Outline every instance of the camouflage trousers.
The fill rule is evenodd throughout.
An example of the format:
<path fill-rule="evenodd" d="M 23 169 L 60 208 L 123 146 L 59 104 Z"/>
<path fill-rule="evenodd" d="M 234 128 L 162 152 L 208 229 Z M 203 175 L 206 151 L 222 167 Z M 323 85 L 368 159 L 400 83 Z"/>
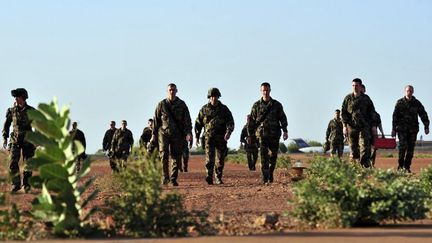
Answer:
<path fill-rule="evenodd" d="M 254 171 L 256 170 L 256 164 L 258 157 L 258 146 L 255 144 L 250 144 L 252 145 L 246 144 L 245 147 L 247 158 L 249 170 Z"/>
<path fill-rule="evenodd" d="M 158 137 L 159 145 L 159 155 L 162 162 L 164 182 L 173 181 L 171 182 L 177 181 L 179 168 L 179 164 L 181 163 L 182 153 L 183 148 L 184 144 L 185 136 L 179 134 L 177 135 L 170 135 L 159 133 L 159 139 Z M 169 158 L 171 154 L 172 161 L 171 176 L 169 170 Z"/>
<path fill-rule="evenodd" d="M 10 144 L 10 155 L 9 172 L 12 179 L 12 184 L 18 187 L 21 187 L 21 181 L 19 163 L 22 154 L 24 164 L 23 177 L 23 186 L 30 186 L 29 179 L 32 175 L 32 169 L 28 161 L 28 160 L 34 156 L 35 151 L 35 147 L 33 144 L 26 142 L 20 143 L 14 143 Z"/>
<path fill-rule="evenodd" d="M 350 127 L 349 132 L 349 137 L 351 152 L 352 150 L 351 155 L 352 159 L 361 161 L 360 162 L 361 166 L 367 168 L 371 166 L 370 163 L 371 143 L 370 145 L 371 137 L 371 129 L 367 127 L 366 128 L 356 129 Z"/>
<path fill-rule="evenodd" d="M 276 167 L 276 163 L 278 154 L 279 146 L 279 138 L 261 138 L 259 139 L 260 145 L 261 167 L 262 173 L 262 178 L 264 183 L 271 182 L 273 182 L 273 174 Z"/>
<path fill-rule="evenodd" d="M 112 157 L 110 157 L 110 166 L 113 172 L 119 172 L 120 168 L 121 169 L 127 168 L 126 167 L 127 160 L 129 156 L 129 151 L 124 150 L 124 151 L 115 151 Z"/>
<path fill-rule="evenodd" d="M 399 160 L 398 158 L 399 169 L 403 169 L 410 170 L 411 162 L 412 164 L 412 159 L 414 154 L 414 150 L 418 132 L 416 131 L 414 132 L 407 131 L 403 132 L 398 132 L 399 146 Z"/>
<path fill-rule="evenodd" d="M 221 180 L 223 175 L 224 163 L 228 150 L 227 145 L 227 141 L 225 141 L 224 136 L 211 137 L 213 138 L 206 137 L 205 142 L 206 142 L 205 146 L 206 156 L 206 164 L 207 180 L 213 181 L 213 175 L 215 172 L 217 180 Z M 216 155 L 217 157 L 217 165 L 215 169 L 215 165 Z"/>
<path fill-rule="evenodd" d="M 179 165 L 178 165 L 180 172 L 184 172 L 183 171 L 187 172 L 188 170 L 189 152 L 188 144 L 185 140 L 185 144 L 182 150 L 182 159 L 179 161 Z"/>
<path fill-rule="evenodd" d="M 344 144 L 343 141 L 334 141 L 336 142 L 331 142 L 330 148 L 331 152 L 332 156 L 333 155 L 337 154 L 339 156 L 337 157 L 342 157 L 344 148 Z"/>

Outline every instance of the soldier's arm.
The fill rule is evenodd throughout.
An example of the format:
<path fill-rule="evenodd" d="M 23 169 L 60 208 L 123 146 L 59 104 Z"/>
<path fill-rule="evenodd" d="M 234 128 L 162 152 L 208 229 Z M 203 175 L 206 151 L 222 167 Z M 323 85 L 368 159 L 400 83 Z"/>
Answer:
<path fill-rule="evenodd" d="M 400 114 L 399 113 L 400 107 L 399 102 L 397 102 L 394 109 L 392 116 L 393 120 L 392 118 L 392 129 L 393 131 L 397 131 L 397 128 L 399 124 L 399 118 Z"/>
<path fill-rule="evenodd" d="M 429 129 L 429 124 L 430 124 L 427 113 L 424 107 L 421 103 L 422 102 L 418 101 L 418 113 L 424 125 L 424 130 Z"/>
<path fill-rule="evenodd" d="M 281 128 L 285 134 L 286 133 L 288 132 L 287 129 L 288 123 L 286 115 L 283 109 L 283 107 L 281 103 L 279 103 L 279 119 L 281 127 Z"/>
<path fill-rule="evenodd" d="M 248 137 L 250 137 L 254 135 L 256 130 L 256 126 L 257 112 L 258 106 L 256 102 L 252 107 L 250 114 L 250 120 L 247 125 L 247 133 Z"/>
<path fill-rule="evenodd" d="M 204 117 L 203 113 L 204 107 L 199 111 L 199 113 L 195 121 L 194 131 L 195 133 L 195 137 L 198 138 L 200 137 L 201 131 L 204 126 L 203 121 L 203 117 Z M 197 138 L 196 143 L 199 144 L 199 139 L 198 140 Z"/>
<path fill-rule="evenodd" d="M 183 102 L 183 110 L 184 108 L 183 114 L 184 112 L 183 120 L 183 124 L 184 134 L 192 136 L 192 123 L 190 113 L 187 106 L 185 102 Z"/>
<path fill-rule="evenodd" d="M 231 112 L 226 106 L 226 113 L 227 117 L 226 120 L 227 118 L 226 128 L 227 132 L 232 133 L 234 131 L 235 125 L 233 117 Z"/>
<path fill-rule="evenodd" d="M 341 111 L 341 116 L 344 128 L 346 128 L 351 122 L 351 116 L 348 111 L 348 97 L 345 97 L 345 98 L 342 104 Z"/>
<path fill-rule="evenodd" d="M 247 135 L 247 127 L 244 127 L 242 130 L 240 137 L 240 142 L 243 143 L 247 143 L 246 139 Z"/>
<path fill-rule="evenodd" d="M 331 131 L 331 123 L 333 122 L 330 121 L 327 128 L 326 133 L 326 135 L 325 140 L 328 141 Z"/>
<path fill-rule="evenodd" d="M 12 113 L 11 109 L 7 109 L 6 115 L 6 119 L 3 128 L 2 133 L 4 141 L 3 144 L 3 146 L 6 150 L 7 145 L 7 141 L 9 136 L 9 132 L 10 126 L 12 122 Z"/>

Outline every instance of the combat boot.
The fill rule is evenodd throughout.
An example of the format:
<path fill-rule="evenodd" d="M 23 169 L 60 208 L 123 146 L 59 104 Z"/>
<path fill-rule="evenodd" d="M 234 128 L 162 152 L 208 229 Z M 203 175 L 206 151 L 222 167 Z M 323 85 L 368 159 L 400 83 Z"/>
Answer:
<path fill-rule="evenodd" d="M 14 176 L 13 175 L 12 182 L 11 192 L 14 193 L 20 190 L 21 188 L 21 178 L 19 174 Z"/>
<path fill-rule="evenodd" d="M 184 166 L 183 170 L 185 171 L 183 172 L 188 172 L 188 167 L 186 166 Z"/>
<path fill-rule="evenodd" d="M 170 179 L 168 178 L 164 178 L 163 183 L 163 185 L 168 185 L 170 181 Z"/>
<path fill-rule="evenodd" d="M 206 177 L 206 179 L 205 179 L 208 184 L 209 185 L 213 185 L 213 179 L 210 177 Z"/>
<path fill-rule="evenodd" d="M 216 180 L 216 184 L 224 184 L 224 183 L 221 178 L 217 177 Z"/>
<path fill-rule="evenodd" d="M 172 182 L 172 185 L 176 187 L 179 186 L 178 182 L 175 180 L 170 181 Z"/>
<path fill-rule="evenodd" d="M 26 193 L 30 192 L 31 188 L 29 181 L 30 177 L 32 176 L 32 172 L 30 171 L 25 171 L 23 177 L 23 181 L 24 189 Z"/>

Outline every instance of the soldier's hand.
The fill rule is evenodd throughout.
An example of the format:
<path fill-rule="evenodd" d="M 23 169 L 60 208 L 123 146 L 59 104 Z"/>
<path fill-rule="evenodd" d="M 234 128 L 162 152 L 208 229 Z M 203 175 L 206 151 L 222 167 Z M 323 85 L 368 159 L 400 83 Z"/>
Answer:
<path fill-rule="evenodd" d="M 6 149 L 7 147 L 7 140 L 5 137 L 3 144 L 3 148 Z"/>
<path fill-rule="evenodd" d="M 426 135 L 429 134 L 429 128 L 425 128 L 425 133 Z"/>
<path fill-rule="evenodd" d="M 396 137 L 396 131 L 392 130 L 391 135 L 392 137 Z"/>
<path fill-rule="evenodd" d="M 224 137 L 225 141 L 228 141 L 230 137 L 231 133 L 230 132 L 226 132 Z"/>
<path fill-rule="evenodd" d="M 192 136 L 189 132 L 186 136 L 186 141 L 190 142 L 192 140 Z"/>
<path fill-rule="evenodd" d="M 283 140 L 287 140 L 288 138 L 288 132 L 284 132 L 283 135 Z"/>

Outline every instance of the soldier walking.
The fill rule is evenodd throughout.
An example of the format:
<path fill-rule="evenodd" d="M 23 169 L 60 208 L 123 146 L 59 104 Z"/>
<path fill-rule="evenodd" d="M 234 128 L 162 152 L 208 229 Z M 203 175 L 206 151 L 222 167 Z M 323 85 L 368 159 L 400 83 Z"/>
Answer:
<path fill-rule="evenodd" d="M 154 128 L 151 140 L 152 145 L 158 140 L 159 146 L 159 153 L 163 166 L 163 175 L 164 177 L 163 184 L 168 184 L 171 180 L 172 186 L 178 186 L 177 178 L 178 176 L 178 168 L 181 158 L 185 140 L 190 142 L 192 139 L 192 125 L 190 115 L 188 108 L 183 100 L 176 96 L 178 91 L 175 84 L 172 83 L 167 86 L 167 98 L 159 102 L 156 108 L 154 118 Z M 171 152 L 172 163 L 171 176 L 169 173 L 169 156 Z"/>
<path fill-rule="evenodd" d="M 213 185 L 213 174 L 216 173 L 216 184 L 223 184 L 222 177 L 223 175 L 224 163 L 228 150 L 227 143 L 234 129 L 234 120 L 230 111 L 227 106 L 218 100 L 222 96 L 218 88 L 210 88 L 207 97 L 210 101 L 202 107 L 195 122 L 195 133 L 197 138 L 199 138 L 203 127 L 204 127 L 205 131 L 206 170 L 207 174 L 205 181 L 210 185 Z M 215 169 L 215 158 L 217 155 L 218 161 L 217 165 Z M 196 140 L 197 148 L 200 144 L 198 139 Z"/>
<path fill-rule="evenodd" d="M 343 154 L 344 146 L 343 124 L 340 115 L 340 111 L 341 110 L 337 109 L 334 114 L 334 119 L 330 120 L 326 132 L 326 143 L 330 145 L 331 153 L 332 157 L 333 156 L 337 153 L 338 158 L 341 158 Z"/>
<path fill-rule="evenodd" d="M 73 122 L 72 124 L 72 128 L 69 132 L 69 133 L 72 137 L 72 139 L 80 142 L 84 148 L 84 151 L 80 154 L 79 154 L 77 158 L 76 170 L 77 174 L 80 170 L 81 166 L 81 162 L 87 158 L 87 156 L 85 152 L 86 148 L 86 141 L 84 133 L 79 129 L 77 127 L 77 122 Z M 73 152 L 75 153 L 76 147 L 75 149 L 75 144 L 73 144 L 72 147 Z"/>
<path fill-rule="evenodd" d="M 366 168 L 370 167 L 371 137 L 376 135 L 376 127 L 372 124 L 376 124 L 375 109 L 372 101 L 367 95 L 362 93 L 362 79 L 357 78 L 352 81 L 352 86 L 353 92 L 347 95 L 344 99 L 341 112 L 343 125 L 343 132 L 345 136 L 349 138 L 351 151 L 352 151 L 351 157 L 353 161 L 360 161 L 361 166 Z"/>
<path fill-rule="evenodd" d="M 422 122 L 423 122 L 425 135 L 429 133 L 429 121 L 428 116 L 421 102 L 413 96 L 414 90 L 413 86 L 407 85 L 405 88 L 405 96 L 397 101 L 393 114 L 392 131 L 392 137 L 398 135 L 399 143 L 399 150 L 398 169 L 404 169 L 410 173 L 410 168 L 414 152 L 415 145 L 419 128 L 418 116 L 420 116 Z"/>
<path fill-rule="evenodd" d="M 250 121 L 250 115 L 247 115 L 247 122 L 245 126 L 243 127 L 240 138 L 241 148 L 242 146 L 245 150 L 247 156 L 248 166 L 248 167 L 250 171 L 255 171 L 256 169 L 256 164 L 258 157 L 258 141 L 255 134 L 252 134 L 251 139 L 252 140 L 251 144 L 247 144 L 248 133 L 247 128 L 248 124 Z"/>
<path fill-rule="evenodd" d="M 272 183 L 274 179 L 273 174 L 276 167 L 276 164 L 279 147 L 279 142 L 281 134 L 281 128 L 283 132 L 283 140 L 289 139 L 288 138 L 287 124 L 288 126 L 287 118 L 284 112 L 282 104 L 270 96 L 271 88 L 270 83 L 265 82 L 260 85 L 260 90 L 262 97 L 261 99 L 254 103 L 250 115 L 251 115 L 251 119 L 248 125 L 248 137 L 247 141 L 250 146 L 252 143 L 252 138 L 254 134 L 257 136 L 259 142 L 260 148 L 261 163 L 262 177 L 264 184 Z"/>
<path fill-rule="evenodd" d="M 29 183 L 29 179 L 32 175 L 32 170 L 28 160 L 33 157 L 36 147 L 25 139 L 26 133 L 32 131 L 31 122 L 28 117 L 28 111 L 35 109 L 33 107 L 28 105 L 26 101 L 28 98 L 28 92 L 23 88 L 18 88 L 11 91 L 12 96 L 15 97 L 15 102 L 14 106 L 8 109 L 6 113 L 6 120 L 4 124 L 2 133 L 4 141 L 3 146 L 6 149 L 8 145 L 9 131 L 11 124 L 13 127 L 8 149 L 10 153 L 9 172 L 12 178 L 12 192 L 16 192 L 21 189 L 21 181 L 19 165 L 20 156 L 22 151 L 24 165 L 23 180 L 23 184 L 25 192 L 29 192 L 31 188 Z"/>
<path fill-rule="evenodd" d="M 116 163 L 114 158 L 110 152 L 113 137 L 116 130 L 116 125 L 115 121 L 111 121 L 110 124 L 110 128 L 106 131 L 104 136 L 102 145 L 103 151 L 108 153 L 109 161 L 111 169 L 114 171 L 116 167 Z"/>
<path fill-rule="evenodd" d="M 152 136 L 153 124 L 153 119 L 149 119 L 148 122 L 148 126 L 144 128 L 139 141 L 140 147 L 142 149 L 148 149 L 149 147 L 149 143 Z M 154 150 L 150 151 L 151 152 Z"/>
<path fill-rule="evenodd" d="M 114 172 L 118 172 L 119 168 L 125 168 L 127 160 L 132 150 L 134 141 L 132 132 L 127 128 L 127 120 L 122 120 L 120 128 L 116 130 L 113 136 L 111 147 L 111 155 L 114 162 L 112 168 Z"/>

